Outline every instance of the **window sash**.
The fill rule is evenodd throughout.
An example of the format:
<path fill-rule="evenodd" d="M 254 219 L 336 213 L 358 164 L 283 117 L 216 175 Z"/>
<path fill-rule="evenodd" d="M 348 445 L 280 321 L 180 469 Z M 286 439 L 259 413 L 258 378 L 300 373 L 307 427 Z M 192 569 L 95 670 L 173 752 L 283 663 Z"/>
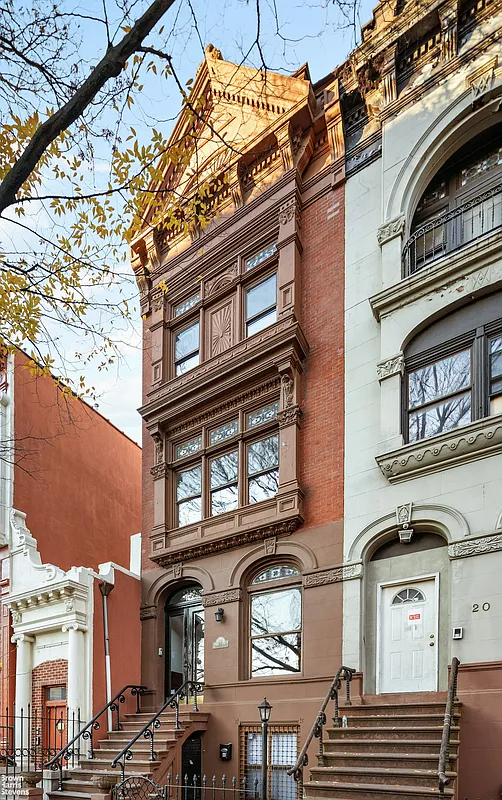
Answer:
<path fill-rule="evenodd" d="M 175 375 L 178 376 L 189 370 L 198 366 L 200 358 L 200 323 L 199 320 L 185 327 L 174 334 L 174 359 Z M 179 353 L 176 351 L 181 337 L 190 330 L 197 331 L 197 346 L 188 351 Z M 195 359 L 197 357 L 197 361 L 185 369 L 185 365 L 189 362 Z"/>

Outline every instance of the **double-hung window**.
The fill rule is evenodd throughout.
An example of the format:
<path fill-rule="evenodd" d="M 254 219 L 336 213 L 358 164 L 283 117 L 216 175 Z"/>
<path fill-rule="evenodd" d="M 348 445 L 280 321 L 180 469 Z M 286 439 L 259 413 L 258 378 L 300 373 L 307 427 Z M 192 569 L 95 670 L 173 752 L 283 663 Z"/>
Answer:
<path fill-rule="evenodd" d="M 174 349 L 175 371 L 176 376 L 180 375 L 192 369 L 199 364 L 200 342 L 199 323 L 198 321 L 184 328 L 176 333 L 174 339 Z"/>
<path fill-rule="evenodd" d="M 213 427 L 204 427 L 185 441 L 172 442 L 176 510 L 174 524 L 178 526 L 192 524 L 205 518 L 233 511 L 241 506 L 260 502 L 275 497 L 279 486 L 279 437 L 276 420 L 279 406 L 277 401 L 269 402 L 251 410 L 242 409 L 233 417 Z"/>
<path fill-rule="evenodd" d="M 277 321 L 277 275 L 274 273 L 260 282 L 254 285 L 246 290 L 245 305 L 245 310 L 246 336 L 250 336 L 260 331 Z"/>
<path fill-rule="evenodd" d="M 406 414 L 405 433 L 410 443 L 431 437 L 489 416 L 502 413 L 502 319 L 495 317 L 501 311 L 502 293 L 498 293 L 467 306 L 428 327 L 412 341 L 405 352 L 406 370 L 405 394 L 406 398 Z M 464 320 L 474 328 L 466 332 L 462 332 Z M 422 341 L 428 348 L 420 349 Z"/>
<path fill-rule="evenodd" d="M 288 771 L 292 769 L 296 762 L 298 755 L 298 745 L 299 731 L 297 726 L 289 725 L 269 725 L 268 730 L 267 755 L 267 774 L 268 796 L 276 800 L 297 800 L 299 793 L 299 785 L 292 775 L 288 775 Z M 260 726 L 241 726 L 241 752 L 243 760 L 242 769 L 246 785 L 246 795 L 251 798 L 259 795 L 262 776 L 262 734 Z"/>

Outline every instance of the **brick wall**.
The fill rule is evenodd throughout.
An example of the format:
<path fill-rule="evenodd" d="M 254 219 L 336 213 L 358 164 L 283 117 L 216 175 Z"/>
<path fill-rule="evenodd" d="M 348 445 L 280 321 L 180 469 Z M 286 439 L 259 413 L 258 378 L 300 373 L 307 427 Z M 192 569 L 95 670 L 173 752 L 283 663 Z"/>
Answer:
<path fill-rule="evenodd" d="M 305 518 L 307 527 L 343 519 L 344 397 L 344 187 L 340 186 L 319 199 L 304 211 L 302 221 L 303 256 L 302 261 L 302 326 L 311 347 L 303 375 L 302 396 L 303 421 L 300 442 L 300 483 L 305 492 Z"/>

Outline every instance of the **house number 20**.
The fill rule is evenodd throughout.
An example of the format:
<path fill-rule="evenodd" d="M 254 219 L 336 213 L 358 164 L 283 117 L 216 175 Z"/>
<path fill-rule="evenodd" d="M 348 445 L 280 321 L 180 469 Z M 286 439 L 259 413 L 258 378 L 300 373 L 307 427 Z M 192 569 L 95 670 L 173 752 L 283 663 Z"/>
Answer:
<path fill-rule="evenodd" d="M 484 602 L 481 607 L 482 611 L 488 611 L 491 607 L 489 602 Z M 472 612 L 478 612 L 480 609 L 479 604 L 475 603 L 472 607 Z"/>

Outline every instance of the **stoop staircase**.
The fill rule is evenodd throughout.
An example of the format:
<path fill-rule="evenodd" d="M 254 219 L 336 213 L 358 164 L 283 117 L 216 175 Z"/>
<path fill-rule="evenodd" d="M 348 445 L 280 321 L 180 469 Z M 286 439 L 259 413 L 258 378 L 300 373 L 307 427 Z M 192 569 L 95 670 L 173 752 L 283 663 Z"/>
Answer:
<path fill-rule="evenodd" d="M 350 684 L 354 670 L 342 666 L 338 671 L 297 761 L 295 768 L 289 771 L 297 781 L 303 781 L 303 770 L 308 762 L 307 752 L 314 737 L 319 740 L 318 764 L 310 769 L 310 779 L 303 784 L 305 800 L 427 800 L 431 798 L 452 799 L 456 797 L 455 783 L 457 772 L 461 707 L 456 697 L 456 687 L 459 661 L 455 657 L 452 662 L 448 691 L 410 695 L 394 695 L 362 696 L 358 705 L 352 705 L 350 699 Z M 330 700 L 334 701 L 334 715 L 332 724 L 328 723 L 326 710 Z M 340 709 L 338 694 L 345 680 L 346 695 L 344 707 Z"/>
<path fill-rule="evenodd" d="M 159 783 L 164 780 L 169 772 L 176 773 L 181 772 L 181 747 L 192 733 L 206 731 L 209 714 L 196 710 L 193 705 L 183 705 L 179 702 L 173 711 L 167 704 L 155 714 L 143 712 L 127 713 L 113 726 L 120 729 L 109 730 L 106 737 L 89 748 L 93 757 L 81 758 L 73 769 L 65 769 L 66 760 L 63 751 L 54 758 L 55 777 L 59 777 L 59 786 L 48 793 L 49 800 L 90 800 L 91 795 L 107 794 L 111 787 L 123 779 L 123 767 L 126 776 L 141 775 Z M 79 742 L 75 742 L 81 753 L 85 753 L 89 738 L 81 735 Z M 113 769 L 112 763 L 127 747 L 132 756 L 121 759 Z M 150 736 L 146 737 L 141 734 L 133 744 L 132 740 L 144 729 L 153 734 L 153 744 Z M 71 743 L 67 747 L 68 762 L 73 762 Z M 106 706 L 97 716 L 108 710 Z"/>
<path fill-rule="evenodd" d="M 332 800 L 421 800 L 434 797 L 454 798 L 455 792 L 451 785 L 457 776 L 456 768 L 459 740 L 460 706 L 456 703 L 453 712 L 446 774 L 451 782 L 441 793 L 438 784 L 438 767 L 447 695 L 438 694 L 436 698 L 413 703 L 394 700 L 392 695 L 387 695 L 384 703 L 381 696 L 363 698 L 363 705 L 344 708 L 343 712 L 347 717 L 347 727 L 330 727 L 326 730 L 328 738 L 323 743 L 323 754 L 318 756 L 318 765 L 310 770 L 311 781 L 304 783 L 305 795 L 310 800 L 325 798 Z"/>

